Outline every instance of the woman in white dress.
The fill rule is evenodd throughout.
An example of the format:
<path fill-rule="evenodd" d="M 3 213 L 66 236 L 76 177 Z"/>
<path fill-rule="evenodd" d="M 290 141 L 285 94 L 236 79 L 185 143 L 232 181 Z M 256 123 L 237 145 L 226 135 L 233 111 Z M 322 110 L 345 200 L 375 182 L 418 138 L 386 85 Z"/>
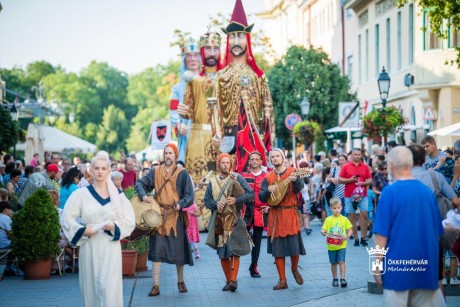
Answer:
<path fill-rule="evenodd" d="M 117 190 L 110 177 L 111 173 L 109 155 L 105 152 L 100 152 L 92 159 L 90 171 L 93 179 L 93 184 L 87 187 L 79 189 L 72 193 L 65 206 L 61 221 L 64 232 L 67 238 L 72 244 L 80 246 L 79 261 L 79 276 L 80 288 L 84 301 L 85 306 L 123 306 L 122 271 L 122 262 L 120 240 L 130 234 L 135 226 L 135 219 L 132 207 L 125 195 Z"/>

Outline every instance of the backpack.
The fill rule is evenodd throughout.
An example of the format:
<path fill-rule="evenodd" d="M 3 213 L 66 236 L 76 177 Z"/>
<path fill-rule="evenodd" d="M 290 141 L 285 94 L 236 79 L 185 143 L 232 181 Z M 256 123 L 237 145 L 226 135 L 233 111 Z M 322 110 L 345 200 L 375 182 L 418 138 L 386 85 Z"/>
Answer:
<path fill-rule="evenodd" d="M 433 187 L 434 185 L 436 199 L 438 204 L 438 208 L 439 208 L 442 220 L 446 219 L 447 215 L 447 212 L 454 209 L 453 204 L 452 206 L 452 201 L 450 200 L 445 196 L 441 194 L 439 187 L 439 183 L 438 181 L 435 173 L 430 171 L 430 175 L 432 179 Z"/>

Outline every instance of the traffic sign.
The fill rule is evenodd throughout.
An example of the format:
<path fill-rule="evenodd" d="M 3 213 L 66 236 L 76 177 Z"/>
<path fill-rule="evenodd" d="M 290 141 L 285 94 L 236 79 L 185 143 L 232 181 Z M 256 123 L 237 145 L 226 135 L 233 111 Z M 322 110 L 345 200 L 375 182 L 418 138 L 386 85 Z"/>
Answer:
<path fill-rule="evenodd" d="M 292 131 L 294 127 L 297 123 L 302 121 L 302 118 L 297 114 L 290 114 L 286 116 L 285 120 L 285 124 L 287 128 L 288 129 Z"/>
<path fill-rule="evenodd" d="M 338 119 L 339 125 L 342 123 L 341 127 L 358 127 L 359 125 L 359 118 L 360 120 L 359 113 L 359 104 L 357 108 L 356 106 L 359 102 L 339 102 L 339 114 Z M 345 121 L 343 120 L 348 119 Z"/>
<path fill-rule="evenodd" d="M 437 119 L 437 118 L 431 107 L 427 107 L 425 110 L 424 115 L 424 120 L 429 120 L 433 121 Z"/>

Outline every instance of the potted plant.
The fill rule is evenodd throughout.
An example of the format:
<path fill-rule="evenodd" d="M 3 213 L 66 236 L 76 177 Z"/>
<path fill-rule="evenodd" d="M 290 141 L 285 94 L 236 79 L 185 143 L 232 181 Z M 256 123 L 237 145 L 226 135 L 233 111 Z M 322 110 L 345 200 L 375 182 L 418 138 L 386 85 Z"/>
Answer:
<path fill-rule="evenodd" d="M 25 262 L 25 279 L 50 279 L 51 260 L 59 251 L 58 243 L 61 238 L 60 231 L 59 217 L 56 209 L 48 192 L 43 189 L 39 189 L 28 198 L 26 199 L 24 208 L 17 212 L 12 219 L 12 230 L 13 234 L 12 247 L 12 253 L 17 256 L 19 260 Z"/>
<path fill-rule="evenodd" d="M 123 239 L 122 241 L 121 239 L 122 255 L 122 272 L 123 276 L 131 277 L 135 275 L 137 262 L 137 251 L 131 248 L 128 248 L 129 241 L 125 239 Z"/>
<path fill-rule="evenodd" d="M 137 261 L 136 270 L 137 272 L 146 271 L 147 269 L 147 259 L 149 247 L 149 235 L 141 237 L 141 238 L 136 240 L 128 241 L 126 249 L 129 250 L 135 250 L 137 253 Z"/>
<path fill-rule="evenodd" d="M 316 141 L 317 142 L 321 143 L 323 136 L 320 125 L 316 122 L 312 121 L 303 121 L 296 124 L 293 129 L 293 133 L 296 135 L 300 142 L 305 144 L 305 150 L 312 144 Z"/>
<path fill-rule="evenodd" d="M 376 109 L 372 111 L 368 114 L 364 116 L 363 121 L 363 131 L 369 138 L 380 137 L 386 138 L 390 134 L 391 134 L 399 127 L 405 124 L 407 121 L 401 113 L 394 107 L 387 107 L 380 109 Z"/>

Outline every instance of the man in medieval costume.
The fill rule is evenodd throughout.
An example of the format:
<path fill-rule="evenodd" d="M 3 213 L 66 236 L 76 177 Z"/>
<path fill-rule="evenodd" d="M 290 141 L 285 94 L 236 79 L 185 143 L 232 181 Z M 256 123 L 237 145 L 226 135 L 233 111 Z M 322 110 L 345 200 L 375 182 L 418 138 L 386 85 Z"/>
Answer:
<path fill-rule="evenodd" d="M 182 58 L 180 72 L 180 79 L 179 83 L 175 84 L 172 89 L 172 94 L 170 102 L 170 115 L 171 125 L 174 129 L 178 138 L 178 148 L 179 152 L 178 161 L 185 162 L 186 146 L 190 131 L 189 127 L 191 126 L 191 120 L 180 116 L 177 110 L 179 105 L 184 105 L 184 100 L 183 100 L 186 88 L 186 79 L 191 79 L 200 72 L 201 63 L 200 56 L 200 49 L 198 43 L 191 37 L 186 41 L 181 41 L 179 44 Z"/>
<path fill-rule="evenodd" d="M 242 175 L 246 180 L 251 188 L 254 192 L 254 196 L 251 201 L 253 205 L 246 207 L 244 219 L 247 224 L 248 231 L 252 230 L 252 239 L 254 246 L 251 252 L 251 263 L 249 270 L 251 277 L 256 278 L 260 278 L 261 276 L 258 271 L 258 261 L 260 253 L 261 244 L 263 231 L 267 215 L 269 208 L 267 203 L 263 202 L 259 199 L 259 193 L 261 188 L 261 184 L 268 172 L 262 169 L 262 154 L 257 151 L 255 151 L 249 154 L 249 163 L 250 167 L 248 172 L 242 173 Z M 249 209 L 252 206 L 252 210 Z"/>
<path fill-rule="evenodd" d="M 160 279 L 161 263 L 175 264 L 177 269 L 178 286 L 179 292 L 183 293 L 188 291 L 184 282 L 184 264 L 193 265 L 193 261 L 186 232 L 186 227 L 184 217 L 187 213 L 181 210 L 190 206 L 193 202 L 194 195 L 193 190 L 193 185 L 186 169 L 177 165 L 178 150 L 176 146 L 171 143 L 164 148 L 164 164 L 154 168 L 145 176 L 135 183 L 135 187 L 139 197 L 146 203 L 151 203 L 155 200 L 148 193 L 155 189 L 155 193 L 154 197 L 161 209 L 162 215 L 162 224 L 151 233 L 149 243 L 149 260 L 152 261 L 153 281 L 153 286 L 148 296 L 156 296 L 160 294 Z"/>
<path fill-rule="evenodd" d="M 221 38 L 219 34 L 214 32 L 208 32 L 200 37 L 200 48 L 201 58 L 203 65 L 202 71 L 196 76 L 186 75 L 185 81 L 187 82 L 184 98 L 184 104 L 178 106 L 178 113 L 183 117 L 191 120 L 190 133 L 184 162 L 192 177 L 195 185 L 199 185 L 210 170 L 215 170 L 215 163 L 217 156 L 218 148 L 212 144 L 211 108 L 217 108 L 215 96 L 216 96 L 215 81 L 216 73 L 220 67 L 220 46 Z M 202 229 L 207 226 L 211 214 L 209 210 L 205 208 L 203 200 L 206 189 L 197 189 L 195 193 L 195 204 L 201 208 L 202 216 L 200 228 Z"/>
<path fill-rule="evenodd" d="M 227 42 L 222 67 L 217 76 L 218 105 L 221 117 L 222 135 L 216 135 L 215 138 L 220 140 L 220 152 L 235 153 L 237 144 L 236 136 L 238 132 L 238 116 L 242 102 L 248 118 L 260 142 L 263 138 L 262 131 L 271 135 L 271 139 L 275 138 L 274 127 L 274 116 L 271 96 L 267 80 L 262 70 L 257 65 L 251 47 L 251 40 L 250 33 L 254 25 L 248 25 L 246 15 L 241 0 L 237 0 L 234 9 L 229 25 L 222 29 L 227 35 Z M 237 154 L 237 163 L 247 163 L 248 155 L 253 150 L 247 150 L 243 157 L 238 157 L 238 153 L 243 152 L 239 147 Z M 270 145 L 272 140 L 267 140 Z M 261 154 L 266 155 L 265 151 Z M 253 146 L 255 144 L 247 144 Z"/>
<path fill-rule="evenodd" d="M 270 208 L 268 216 L 267 235 L 267 249 L 268 253 L 275 257 L 275 262 L 279 277 L 279 282 L 273 288 L 273 290 L 287 289 L 288 287 L 285 271 L 285 257 L 290 255 L 291 261 L 291 270 L 295 280 L 299 285 L 303 285 L 303 279 L 298 270 L 299 255 L 304 255 L 306 254 L 301 235 L 299 219 L 297 215 L 297 202 L 296 195 L 304 188 L 304 183 L 302 179 L 295 175 L 295 168 L 285 166 L 285 157 L 283 151 L 278 148 L 273 148 L 269 155 L 270 161 L 274 168 L 265 178 L 262 183 L 259 198 L 262 202 L 267 202 L 272 195 L 279 192 L 277 184 L 285 180 L 290 180 L 288 188 L 284 196 L 282 194 L 277 205 Z"/>
<path fill-rule="evenodd" d="M 211 221 L 208 236 L 207 244 L 216 249 L 226 278 L 226 283 L 222 290 L 235 292 L 238 286 L 237 282 L 240 260 L 240 256 L 249 253 L 250 248 L 244 253 L 238 252 L 245 247 L 230 245 L 230 241 L 243 243 L 241 245 L 249 244 L 245 223 L 241 219 L 241 211 L 244 204 L 250 204 L 254 196 L 253 191 L 249 186 L 245 179 L 239 174 L 231 172 L 232 163 L 230 155 L 226 153 L 221 153 L 218 157 L 218 175 L 210 179 L 206 192 L 204 200 L 207 208 L 213 211 L 213 217 Z M 208 243 L 212 240 L 212 244 Z"/>

